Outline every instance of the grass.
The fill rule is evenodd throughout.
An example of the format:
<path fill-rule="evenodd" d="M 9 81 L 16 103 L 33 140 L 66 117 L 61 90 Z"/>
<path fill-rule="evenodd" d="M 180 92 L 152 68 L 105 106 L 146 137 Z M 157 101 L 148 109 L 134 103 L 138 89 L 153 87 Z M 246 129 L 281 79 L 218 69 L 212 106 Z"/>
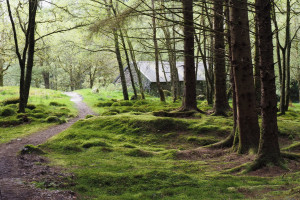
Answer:
<path fill-rule="evenodd" d="M 43 130 L 57 123 L 63 123 L 70 118 L 74 117 L 78 113 L 74 106 L 69 97 L 65 95 L 58 91 L 48 90 L 42 89 L 32 88 L 30 92 L 30 96 L 27 109 L 25 114 L 17 113 L 18 107 L 17 102 L 11 102 L 14 104 L 4 105 L 7 100 L 12 99 L 18 99 L 18 87 L 1 87 L 0 90 L 0 143 L 5 143 L 17 138 L 20 138 L 31 134 L 38 131 Z M 58 120 L 53 123 L 47 119 L 55 116 Z M 60 106 L 54 106 L 49 104 L 52 102 L 59 102 Z"/>
<path fill-rule="evenodd" d="M 69 129 L 51 139 L 41 147 L 44 152 L 48 152 L 47 156 L 52 160 L 52 164 L 62 166 L 76 175 L 76 185 L 67 187 L 78 193 L 81 199 L 164 199 L 168 200 L 213 199 L 282 199 L 286 198 L 295 199 L 299 198 L 300 172 L 290 173 L 283 176 L 276 176 L 272 178 L 243 175 L 223 175 L 218 167 L 231 162 L 219 159 L 205 160 L 177 160 L 176 155 L 179 150 L 189 150 L 221 139 L 227 136 L 232 128 L 232 117 L 218 117 L 201 115 L 201 118 L 191 118 L 187 119 L 181 118 L 156 117 L 144 107 L 156 110 L 176 108 L 181 102 L 173 104 L 169 102 L 162 105 L 158 100 L 152 99 L 145 101 L 132 101 L 132 106 L 122 105 L 123 101 L 111 98 L 121 99 L 120 93 L 112 92 L 109 97 L 104 97 L 109 94 L 93 94 L 88 90 L 79 91 L 84 97 L 86 102 L 102 115 L 78 121 Z M 281 137 L 292 142 L 299 141 L 300 126 L 298 121 L 300 116 L 299 110 L 300 104 L 296 104 L 285 116 L 279 116 L 279 126 Z M 113 106 L 96 107 L 96 103 L 111 101 L 119 102 Z M 200 109 L 210 107 L 204 102 L 199 102 Z M 141 107 L 145 108 L 144 112 L 133 110 Z M 122 112 L 122 108 L 128 106 L 128 112 Z M 114 108 L 114 114 L 105 114 L 105 112 L 112 112 Z"/>

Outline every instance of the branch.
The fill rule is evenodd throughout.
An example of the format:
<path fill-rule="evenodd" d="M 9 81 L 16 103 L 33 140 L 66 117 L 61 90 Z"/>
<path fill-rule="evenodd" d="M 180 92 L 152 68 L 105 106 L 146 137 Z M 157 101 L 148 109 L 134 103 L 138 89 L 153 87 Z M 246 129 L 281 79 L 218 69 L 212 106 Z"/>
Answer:
<path fill-rule="evenodd" d="M 82 25 L 77 25 L 73 27 L 65 29 L 57 30 L 44 35 L 36 39 L 35 42 L 37 42 L 37 41 L 46 37 L 57 33 L 61 33 L 65 32 L 79 28 L 84 27 L 89 25 L 91 24 L 80 24 Z"/>

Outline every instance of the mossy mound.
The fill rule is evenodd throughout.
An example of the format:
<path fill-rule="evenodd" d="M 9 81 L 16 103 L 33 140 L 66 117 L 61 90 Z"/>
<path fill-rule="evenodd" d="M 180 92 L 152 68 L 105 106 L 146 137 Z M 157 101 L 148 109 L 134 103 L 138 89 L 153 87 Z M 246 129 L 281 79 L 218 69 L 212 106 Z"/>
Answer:
<path fill-rule="evenodd" d="M 15 115 L 16 113 L 17 112 L 13 109 L 9 107 L 7 107 L 3 108 L 0 112 L 0 116 L 6 117 Z"/>
<path fill-rule="evenodd" d="M 204 146 L 212 144 L 217 142 L 219 141 L 215 138 L 211 137 L 205 137 L 199 138 L 201 137 L 194 137 L 192 136 L 187 138 L 187 142 L 193 143 L 193 144 L 201 146 Z"/>
<path fill-rule="evenodd" d="M 65 106 L 67 105 L 57 102 L 50 102 L 49 105 L 51 106 L 55 106 L 60 107 Z"/>
<path fill-rule="evenodd" d="M 146 150 L 137 149 L 134 149 L 130 150 L 130 151 L 126 153 L 126 155 L 134 157 L 152 157 L 154 154 L 152 152 L 144 151 Z"/>
<path fill-rule="evenodd" d="M 106 142 L 99 140 L 90 140 L 92 141 L 87 141 L 82 144 L 82 147 L 88 149 L 86 148 L 97 147 L 108 147 L 111 146 L 106 143 Z"/>
<path fill-rule="evenodd" d="M 46 122 L 51 123 L 55 123 L 60 122 L 60 119 L 56 116 L 50 116 L 46 118 Z"/>
<path fill-rule="evenodd" d="M 30 154 L 37 154 L 39 155 L 44 154 L 46 153 L 39 148 L 39 147 L 32 145 L 25 145 L 24 147 L 20 152 L 21 155 Z"/>
<path fill-rule="evenodd" d="M 1 102 L 4 106 L 7 105 L 13 104 L 17 104 L 21 101 L 20 100 L 17 96 L 16 98 L 11 98 L 4 100 Z"/>

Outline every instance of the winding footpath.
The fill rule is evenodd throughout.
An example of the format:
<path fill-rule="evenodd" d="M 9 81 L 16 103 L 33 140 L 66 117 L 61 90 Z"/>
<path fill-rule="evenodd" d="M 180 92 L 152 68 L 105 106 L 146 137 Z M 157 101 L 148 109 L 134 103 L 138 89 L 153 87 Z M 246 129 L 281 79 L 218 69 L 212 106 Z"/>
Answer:
<path fill-rule="evenodd" d="M 52 127 L 46 130 L 35 133 L 25 138 L 12 140 L 11 142 L 0 145 L 0 200 L 57 200 L 76 199 L 76 196 L 71 195 L 67 198 L 65 194 L 61 191 L 53 191 L 38 189 L 31 185 L 25 184 L 22 178 L 22 172 L 19 159 L 17 155 L 20 150 L 26 145 L 29 144 L 38 145 L 43 143 L 53 136 L 60 133 L 68 128 L 77 121 L 84 118 L 89 114 L 94 114 L 92 110 L 84 103 L 82 102 L 82 98 L 79 94 L 72 92 L 64 93 L 71 97 L 71 101 L 73 101 L 78 109 L 79 113 L 77 117 L 70 120 L 66 123 Z"/>

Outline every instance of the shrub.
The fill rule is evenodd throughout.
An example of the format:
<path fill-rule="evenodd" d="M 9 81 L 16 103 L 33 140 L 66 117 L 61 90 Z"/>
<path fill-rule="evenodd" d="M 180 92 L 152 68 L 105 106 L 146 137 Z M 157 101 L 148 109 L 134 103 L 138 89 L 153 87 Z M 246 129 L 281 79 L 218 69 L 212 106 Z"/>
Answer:
<path fill-rule="evenodd" d="M 50 116 L 46 118 L 46 121 L 49 123 L 59 122 L 60 121 L 58 117 L 56 116 Z"/>
<path fill-rule="evenodd" d="M 3 101 L 2 102 L 3 106 L 4 105 L 16 104 L 20 102 L 20 99 L 18 98 L 11 98 L 7 99 Z"/>
<path fill-rule="evenodd" d="M 16 114 L 16 111 L 14 109 L 7 107 L 2 110 L 1 111 L 1 116 L 8 117 L 8 116 L 12 116 Z"/>
<path fill-rule="evenodd" d="M 64 104 L 62 104 L 58 102 L 50 102 L 49 105 L 52 106 L 58 106 L 56 107 L 67 106 Z"/>

